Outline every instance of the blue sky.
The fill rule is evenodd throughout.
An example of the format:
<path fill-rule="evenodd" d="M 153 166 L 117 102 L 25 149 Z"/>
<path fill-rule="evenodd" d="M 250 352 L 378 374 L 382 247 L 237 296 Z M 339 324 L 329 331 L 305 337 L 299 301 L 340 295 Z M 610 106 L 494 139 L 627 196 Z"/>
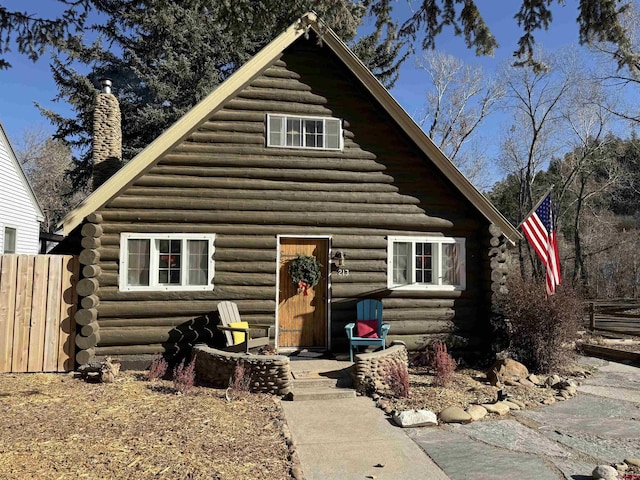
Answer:
<path fill-rule="evenodd" d="M 52 102 L 57 92 L 49 66 L 49 60 L 45 57 L 34 63 L 23 56 L 10 54 L 6 57 L 13 65 L 12 69 L 0 71 L 0 118 L 14 144 L 18 142 L 27 128 L 41 128 L 52 133 L 54 129 L 35 107 L 34 102 L 61 113 L 70 113 L 65 104 Z M 463 39 L 452 35 L 451 31 L 446 31 L 436 39 L 437 48 L 458 57 L 471 64 L 481 65 L 487 73 L 492 73 L 499 65 L 511 59 L 512 52 L 516 49 L 520 31 L 513 17 L 521 1 L 476 0 L 480 10 L 500 45 L 494 57 L 476 57 L 473 51 L 466 49 Z M 578 14 L 577 0 L 567 0 L 565 6 L 553 5 L 554 20 L 550 31 L 537 34 L 537 43 L 552 51 L 566 45 L 578 43 L 578 27 L 575 21 Z M 409 114 L 413 115 L 423 106 L 425 97 L 426 73 L 415 68 L 413 57 L 405 62 L 392 93 Z M 35 2 L 25 2 L 21 0 L 3 0 L 3 5 L 9 9 L 27 10 L 42 15 L 51 15 L 56 13 L 55 3 L 48 0 L 39 0 Z M 500 131 L 504 126 L 504 117 L 496 116 L 479 133 L 487 142 L 497 145 Z M 406 0 L 396 0 L 395 11 L 399 19 L 407 18 L 411 10 Z"/>

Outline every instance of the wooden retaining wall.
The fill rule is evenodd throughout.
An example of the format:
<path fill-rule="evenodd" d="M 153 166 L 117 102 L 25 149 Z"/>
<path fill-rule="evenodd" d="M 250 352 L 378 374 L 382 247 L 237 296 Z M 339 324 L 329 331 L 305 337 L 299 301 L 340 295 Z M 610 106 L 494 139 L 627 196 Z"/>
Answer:
<path fill-rule="evenodd" d="M 2 255 L 0 259 L 0 372 L 60 372 L 73 370 L 75 346 L 74 341 L 74 316 L 77 300 L 75 293 L 75 283 L 78 276 L 78 266 L 77 257 L 58 255 Z"/>
<path fill-rule="evenodd" d="M 489 224 L 392 121 L 334 57 L 312 40 L 299 40 L 282 57 L 215 113 L 189 136 L 103 208 L 88 217 L 81 229 L 83 279 L 78 286 L 82 306 L 75 317 L 82 330 L 77 338 L 79 364 L 88 361 L 95 355 L 135 355 L 162 352 L 181 344 L 210 340 L 216 332 L 207 313 L 213 311 L 220 300 L 237 301 L 243 319 L 258 323 L 275 323 L 277 235 L 331 235 L 333 250 L 346 251 L 350 276 L 331 276 L 331 332 L 335 349 L 347 348 L 344 325 L 355 318 L 355 302 L 361 298 L 381 298 L 384 306 L 384 320 L 391 323 L 389 339 L 405 341 L 409 349 L 416 349 L 435 339 L 455 333 L 477 343 L 486 336 L 491 297 L 504 283 L 503 271 L 505 251 L 500 232 L 489 232 Z M 215 233 L 215 290 L 199 292 L 121 292 L 117 286 L 121 232 L 176 233 Z M 404 291 L 387 289 L 387 237 L 391 235 L 441 235 L 466 237 L 466 290 L 462 292 Z M 344 151 L 266 148 L 266 113 L 290 113 L 342 118 L 344 122 Z"/>

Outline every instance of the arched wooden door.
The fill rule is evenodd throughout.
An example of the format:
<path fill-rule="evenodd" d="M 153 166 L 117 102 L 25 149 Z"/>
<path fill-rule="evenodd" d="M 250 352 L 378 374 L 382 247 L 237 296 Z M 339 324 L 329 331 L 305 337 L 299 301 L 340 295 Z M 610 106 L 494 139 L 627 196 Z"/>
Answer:
<path fill-rule="evenodd" d="M 327 337 L 328 307 L 327 274 L 329 270 L 328 253 L 328 239 L 281 237 L 279 243 L 280 253 L 279 276 L 278 309 L 278 348 L 301 348 L 324 349 L 328 348 Z M 300 254 L 314 256 L 321 265 L 321 280 L 315 287 L 308 290 L 306 296 L 298 292 L 298 288 L 293 282 L 289 273 L 290 262 Z"/>

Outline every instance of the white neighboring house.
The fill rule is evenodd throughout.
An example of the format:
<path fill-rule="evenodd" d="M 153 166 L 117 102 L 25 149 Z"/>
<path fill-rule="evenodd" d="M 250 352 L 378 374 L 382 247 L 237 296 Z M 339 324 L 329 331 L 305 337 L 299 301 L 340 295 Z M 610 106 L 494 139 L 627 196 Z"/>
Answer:
<path fill-rule="evenodd" d="M 40 246 L 39 242 L 40 224 L 45 218 L 31 186 L 17 158 L 3 126 L 0 121 L 0 254 L 38 254 Z"/>

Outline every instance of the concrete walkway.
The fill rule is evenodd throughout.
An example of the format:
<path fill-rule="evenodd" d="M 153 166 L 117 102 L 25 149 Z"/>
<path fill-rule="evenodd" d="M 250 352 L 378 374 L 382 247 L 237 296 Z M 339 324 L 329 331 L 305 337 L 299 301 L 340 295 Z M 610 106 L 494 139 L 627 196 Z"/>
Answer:
<path fill-rule="evenodd" d="M 354 399 L 281 402 L 296 446 L 306 480 L 362 480 L 368 478 L 395 480 L 444 480 L 449 479 L 403 430 L 392 425 L 381 410 L 367 397 L 358 397 Z"/>
<path fill-rule="evenodd" d="M 281 402 L 299 456 L 306 480 L 344 480 L 373 478 L 381 480 L 447 480 L 448 478 L 405 432 L 393 424 L 368 396 L 348 399 Z M 335 378 L 353 364 L 347 360 L 308 360 L 303 357 L 291 357 L 291 368 L 294 375 L 311 371 L 320 372 L 320 375 Z"/>
<path fill-rule="evenodd" d="M 546 407 L 514 413 L 508 417 L 462 425 L 445 425 L 435 428 L 401 429 L 393 425 L 368 397 L 359 397 L 355 399 L 281 403 L 298 452 L 306 480 L 352 479 L 501 480 L 513 478 L 523 480 L 588 480 L 596 464 L 620 462 L 629 457 L 640 458 L 640 369 L 595 359 L 583 359 L 583 363 L 596 364 L 600 371 L 579 388 L 580 394 L 575 398 Z"/>

